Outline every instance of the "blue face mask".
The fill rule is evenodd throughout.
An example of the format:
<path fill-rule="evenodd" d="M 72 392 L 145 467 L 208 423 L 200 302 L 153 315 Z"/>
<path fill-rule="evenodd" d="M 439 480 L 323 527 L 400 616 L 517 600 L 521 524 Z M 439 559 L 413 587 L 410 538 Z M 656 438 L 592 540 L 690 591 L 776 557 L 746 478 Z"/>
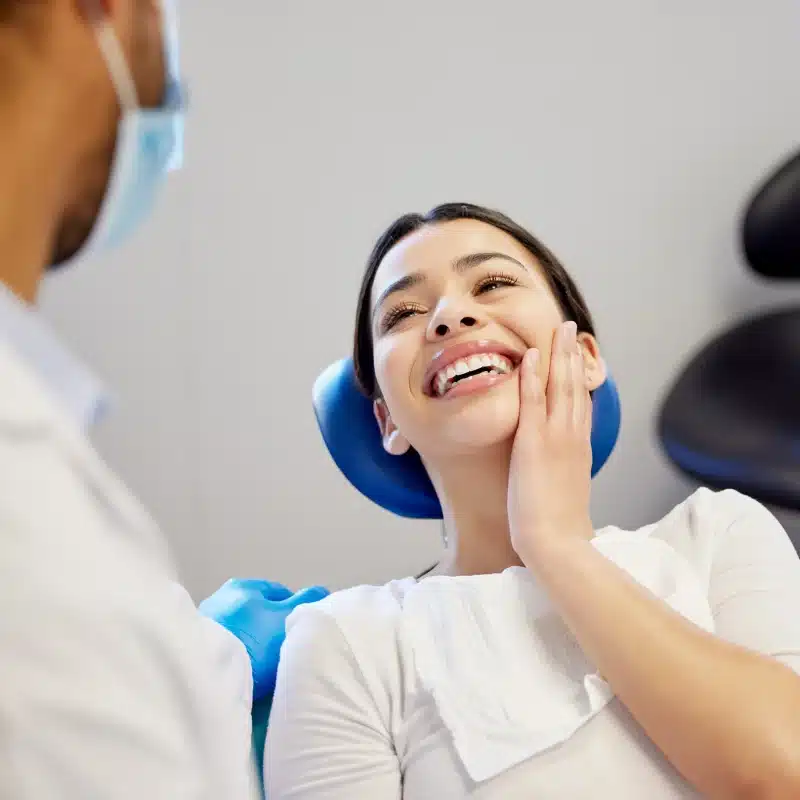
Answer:
<path fill-rule="evenodd" d="M 140 108 L 132 74 L 113 28 L 105 22 L 98 26 L 98 41 L 117 92 L 122 111 L 110 177 L 102 207 L 91 234 L 77 256 L 83 257 L 115 247 L 128 238 L 150 213 L 170 171 L 178 169 L 182 164 L 185 97 L 180 81 L 179 50 L 176 12 L 172 0 L 162 0 L 165 59 L 167 69 L 165 97 L 161 107 L 156 109 Z M 53 266 L 65 266 L 64 262 Z"/>

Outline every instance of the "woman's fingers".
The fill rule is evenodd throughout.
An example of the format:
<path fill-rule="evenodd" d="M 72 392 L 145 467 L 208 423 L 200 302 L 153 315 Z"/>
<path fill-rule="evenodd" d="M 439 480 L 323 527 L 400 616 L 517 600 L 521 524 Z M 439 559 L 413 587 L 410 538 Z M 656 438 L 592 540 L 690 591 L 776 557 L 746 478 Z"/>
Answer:
<path fill-rule="evenodd" d="M 551 355 L 551 362 L 546 395 L 547 415 L 550 422 L 557 427 L 583 430 L 591 418 L 591 401 L 588 389 L 585 362 L 583 352 L 577 340 L 577 325 L 573 322 L 566 322 L 555 331 Z"/>
<path fill-rule="evenodd" d="M 575 395 L 573 410 L 573 423 L 580 431 L 584 428 L 587 417 L 590 413 L 591 403 L 587 385 L 586 364 L 583 351 L 577 341 L 572 358 L 572 377 Z"/>
<path fill-rule="evenodd" d="M 555 332 L 551 356 L 550 374 L 548 379 L 547 402 L 548 416 L 553 423 L 561 425 L 570 423 L 573 415 L 574 387 L 571 362 L 576 340 L 576 327 L 574 322 L 569 322 L 560 326 Z"/>
<path fill-rule="evenodd" d="M 532 348 L 527 351 L 523 359 L 521 374 L 521 386 L 523 397 L 523 404 L 535 408 L 537 413 L 544 417 L 545 407 L 545 401 L 544 392 L 539 374 L 540 353 L 538 349 Z"/>
<path fill-rule="evenodd" d="M 520 367 L 520 412 L 518 432 L 522 432 L 523 437 L 529 444 L 539 441 L 547 421 L 547 407 L 545 393 L 540 376 L 540 354 L 537 348 L 527 350 Z"/>
<path fill-rule="evenodd" d="M 590 412 L 583 356 L 577 340 L 576 324 L 572 322 L 560 325 L 554 334 L 549 365 L 540 362 L 538 372 L 534 368 L 538 354 L 528 351 L 520 368 L 520 417 L 514 440 L 509 477 L 508 504 L 513 546 L 524 562 L 530 557 L 532 542 L 543 533 L 584 529 L 586 525 L 591 463 L 590 428 L 584 421 Z M 539 375 L 544 374 L 546 366 L 550 366 L 545 392 Z"/>

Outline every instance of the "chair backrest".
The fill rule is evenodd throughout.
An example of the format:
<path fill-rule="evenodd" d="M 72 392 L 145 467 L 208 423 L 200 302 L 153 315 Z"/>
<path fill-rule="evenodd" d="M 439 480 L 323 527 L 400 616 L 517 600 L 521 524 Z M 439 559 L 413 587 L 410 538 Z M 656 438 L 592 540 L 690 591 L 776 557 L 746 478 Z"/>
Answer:
<path fill-rule="evenodd" d="M 736 489 L 762 502 L 800 511 L 800 307 L 783 309 L 749 319 L 716 336 L 700 350 L 682 370 L 663 403 L 658 424 L 659 437 L 665 454 L 681 471 L 703 484 L 716 489 Z"/>
<path fill-rule="evenodd" d="M 372 402 L 362 394 L 358 388 L 351 359 L 347 358 L 334 363 L 319 376 L 313 388 L 313 406 L 323 439 L 332 458 L 342 473 L 357 490 L 380 506 L 403 517 L 422 519 L 442 519 L 442 511 L 431 482 L 418 456 L 413 452 L 403 456 L 394 456 L 385 452 L 373 411 Z M 620 402 L 615 384 L 610 377 L 594 392 L 593 405 L 592 448 L 593 454 L 592 475 L 596 474 L 609 458 L 618 438 L 621 421 Z"/>
<path fill-rule="evenodd" d="M 659 420 L 659 436 L 665 453 L 680 470 L 700 482 L 717 489 L 734 488 L 766 503 L 800 511 L 800 321 L 800 308 L 784 308 L 740 322 L 704 345 L 680 372 L 663 403 Z M 800 279 L 800 152 L 772 172 L 758 187 L 747 206 L 740 234 L 745 256 L 750 267 L 763 276 L 787 280 Z"/>
<path fill-rule="evenodd" d="M 748 263 L 755 272 L 767 277 L 787 280 L 800 279 L 800 152 L 783 164 L 766 179 L 752 197 L 744 216 L 741 233 L 743 250 Z"/>

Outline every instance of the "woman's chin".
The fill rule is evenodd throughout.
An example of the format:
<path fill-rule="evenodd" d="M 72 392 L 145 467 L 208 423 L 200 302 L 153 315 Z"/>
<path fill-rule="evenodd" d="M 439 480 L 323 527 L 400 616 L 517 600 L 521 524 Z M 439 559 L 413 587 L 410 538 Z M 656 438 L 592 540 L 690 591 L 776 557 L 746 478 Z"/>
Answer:
<path fill-rule="evenodd" d="M 442 449 L 451 449 L 461 452 L 469 452 L 484 448 L 491 448 L 512 441 L 519 422 L 519 404 L 518 395 L 510 396 L 499 393 L 492 397 L 486 397 L 484 402 L 470 403 L 439 422 L 435 436 Z"/>

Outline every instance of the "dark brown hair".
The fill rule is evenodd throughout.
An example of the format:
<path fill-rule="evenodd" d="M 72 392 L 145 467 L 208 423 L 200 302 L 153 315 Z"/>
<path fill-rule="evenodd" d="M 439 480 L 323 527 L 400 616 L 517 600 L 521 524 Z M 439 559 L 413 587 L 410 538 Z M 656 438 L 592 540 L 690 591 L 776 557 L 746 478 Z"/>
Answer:
<path fill-rule="evenodd" d="M 426 226 L 457 220 L 469 219 L 486 223 L 508 234 L 528 250 L 540 265 L 566 320 L 576 321 L 578 331 L 595 335 L 594 324 L 586 303 L 578 287 L 555 255 L 531 233 L 500 212 L 468 203 L 450 203 L 437 206 L 426 214 L 409 213 L 394 221 L 377 241 L 367 262 L 358 298 L 353 354 L 355 374 L 362 392 L 372 400 L 380 396 L 374 370 L 371 319 L 371 294 L 376 272 L 390 250 L 407 236 Z"/>

